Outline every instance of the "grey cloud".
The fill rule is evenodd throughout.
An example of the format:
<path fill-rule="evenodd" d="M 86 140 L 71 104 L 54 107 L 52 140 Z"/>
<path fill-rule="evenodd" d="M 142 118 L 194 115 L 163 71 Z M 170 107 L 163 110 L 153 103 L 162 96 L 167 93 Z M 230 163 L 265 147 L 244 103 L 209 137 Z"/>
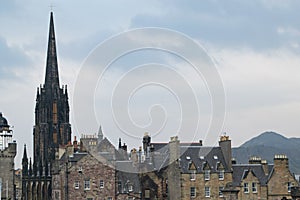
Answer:
<path fill-rule="evenodd" d="M 223 46 L 239 47 L 248 46 L 257 49 L 268 49 L 286 45 L 290 38 L 281 37 L 277 33 L 277 27 L 283 24 L 296 28 L 300 26 L 298 19 L 300 15 L 297 9 L 300 5 L 299 2 L 293 2 L 293 4 L 287 7 L 270 7 L 259 1 L 210 1 L 206 2 L 200 1 L 194 1 L 187 3 L 185 2 L 169 3 L 165 10 L 165 14 L 157 15 L 146 14 L 136 15 L 132 20 L 132 27 L 154 26 L 165 27 L 177 30 L 199 39 Z M 299 41 L 299 37 L 294 39 Z"/>
<path fill-rule="evenodd" d="M 1 59 L 0 66 L 0 77 L 3 81 L 3 79 L 15 78 L 16 76 L 15 70 L 19 68 L 20 69 L 21 68 L 28 67 L 31 62 L 30 60 L 24 52 L 19 48 L 14 46 L 10 47 L 8 45 L 5 39 L 1 37 L 0 38 L 0 61 Z"/>

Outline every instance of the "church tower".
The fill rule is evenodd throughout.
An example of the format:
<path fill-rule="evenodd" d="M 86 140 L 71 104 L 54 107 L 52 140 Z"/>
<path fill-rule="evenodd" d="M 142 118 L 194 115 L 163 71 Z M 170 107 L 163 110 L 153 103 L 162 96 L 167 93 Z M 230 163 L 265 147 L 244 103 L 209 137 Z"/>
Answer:
<path fill-rule="evenodd" d="M 31 199 L 42 200 L 47 200 L 52 199 L 52 173 L 55 169 L 55 157 L 60 147 L 63 147 L 71 141 L 71 126 L 69 122 L 69 108 L 67 86 L 60 87 L 59 80 L 58 66 L 56 48 L 55 33 L 54 28 L 53 13 L 51 12 L 50 17 L 49 34 L 47 56 L 46 64 L 45 81 L 37 90 L 35 113 L 35 123 L 33 131 L 33 155 L 33 166 L 30 157 L 29 164 L 26 149 L 24 146 L 24 153 L 22 161 L 22 199 L 27 200 Z"/>
<path fill-rule="evenodd" d="M 56 152 L 60 146 L 66 145 L 71 139 L 71 127 L 69 121 L 69 108 L 67 86 L 61 88 L 59 82 L 58 64 L 57 59 L 53 14 L 51 11 L 50 19 L 49 34 L 47 55 L 45 79 L 44 84 L 37 89 L 35 116 L 35 123 L 33 132 L 34 138 L 34 170 L 42 167 L 46 167 L 54 161 Z"/>

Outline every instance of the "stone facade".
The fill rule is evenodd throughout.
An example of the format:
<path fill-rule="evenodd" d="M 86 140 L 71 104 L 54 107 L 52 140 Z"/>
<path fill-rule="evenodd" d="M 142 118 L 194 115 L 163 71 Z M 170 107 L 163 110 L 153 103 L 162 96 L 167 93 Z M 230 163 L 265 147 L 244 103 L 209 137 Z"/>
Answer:
<path fill-rule="evenodd" d="M 281 199 L 285 197 L 286 198 L 291 199 L 291 187 L 294 186 L 298 186 L 298 183 L 294 177 L 289 170 L 289 166 L 288 159 L 285 155 L 275 155 L 274 162 L 274 168 L 271 174 L 270 173 L 270 178 L 268 182 L 268 199 L 273 200 Z"/>
<path fill-rule="evenodd" d="M 103 197 L 115 199 L 115 170 L 111 167 L 103 163 L 88 153 L 86 152 L 84 153 L 74 153 L 71 157 L 70 155 L 63 158 L 64 162 L 61 162 L 61 169 L 57 175 L 53 175 L 53 199 L 57 200 L 72 199 L 91 199 L 95 200 L 99 199 L 103 199 Z"/>
<path fill-rule="evenodd" d="M 2 113 L 0 113 L 0 195 L 1 199 L 14 199 L 16 194 L 15 193 L 14 167 L 14 159 L 16 155 L 17 151 L 17 146 L 16 142 L 12 141 L 12 131 L 9 126 L 6 119 L 2 116 Z"/>

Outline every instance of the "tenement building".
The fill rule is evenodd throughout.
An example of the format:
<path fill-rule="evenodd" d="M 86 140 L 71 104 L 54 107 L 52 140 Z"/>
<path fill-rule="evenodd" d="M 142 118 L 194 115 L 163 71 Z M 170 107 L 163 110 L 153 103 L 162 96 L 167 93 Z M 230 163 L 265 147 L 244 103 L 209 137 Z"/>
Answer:
<path fill-rule="evenodd" d="M 4 118 L 1 112 L 0 113 L 0 199 L 15 199 L 16 194 L 15 190 L 14 171 L 14 159 L 16 155 L 17 151 L 17 146 L 16 142 L 12 140 L 13 134 L 13 132 L 5 117 Z"/>
<path fill-rule="evenodd" d="M 24 149 L 22 163 L 22 199 L 27 200 L 71 200 L 75 199 L 100 200 L 189 200 L 211 199 L 218 200 L 250 200 L 254 199 L 269 200 L 291 199 L 297 197 L 297 191 L 293 189 L 299 185 L 289 170 L 288 158 L 284 155 L 274 155 L 274 164 L 270 164 L 258 157 L 250 157 L 249 163 L 237 164 L 232 157 L 231 139 L 227 135 L 220 136 L 219 145 L 212 147 L 204 146 L 202 142 L 181 143 L 177 136 L 171 137 L 169 142 L 152 142 L 149 134 L 145 133 L 140 147 L 133 148 L 128 152 L 127 145 L 120 140 L 117 149 L 105 136 L 100 126 L 98 134 L 82 135 L 79 142 L 75 137 L 71 143 L 71 126 L 69 122 L 69 108 L 67 86 L 60 87 L 58 71 L 53 15 L 51 11 L 45 81 L 43 85 L 37 89 L 35 116 L 35 123 L 33 133 L 33 159 L 29 158 L 27 154 L 26 145 Z M 1 152 L 1 168 L 0 175 L 2 182 L 2 197 L 13 198 L 13 161 L 16 151 L 16 143 L 1 143 L 0 144 Z M 10 134 L 9 127 L 1 114 L 0 121 L 1 133 Z M 8 189 L 4 189 L 4 183 L 8 183 Z M 2 162 L 8 163 L 2 166 Z"/>

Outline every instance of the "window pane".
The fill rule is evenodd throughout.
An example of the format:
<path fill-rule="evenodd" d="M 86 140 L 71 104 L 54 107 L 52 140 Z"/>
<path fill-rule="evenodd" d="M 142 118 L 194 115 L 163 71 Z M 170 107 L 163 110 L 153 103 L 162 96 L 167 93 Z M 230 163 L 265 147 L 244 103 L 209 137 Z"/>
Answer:
<path fill-rule="evenodd" d="M 249 193 L 249 187 L 248 183 L 244 183 L 244 193 Z"/>
<path fill-rule="evenodd" d="M 210 197 L 210 187 L 205 187 L 205 197 Z"/>
<path fill-rule="evenodd" d="M 190 197 L 194 198 L 195 196 L 196 198 L 196 188 L 195 187 L 191 187 L 190 190 Z"/>

